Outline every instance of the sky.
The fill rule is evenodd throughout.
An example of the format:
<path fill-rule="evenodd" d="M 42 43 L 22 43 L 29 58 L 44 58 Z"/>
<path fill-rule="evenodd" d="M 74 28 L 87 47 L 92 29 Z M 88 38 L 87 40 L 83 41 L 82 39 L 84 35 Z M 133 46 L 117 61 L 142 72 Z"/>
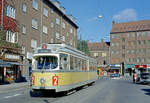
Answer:
<path fill-rule="evenodd" d="M 115 21 L 116 23 L 125 22 L 135 21 L 142 20 L 149 20 L 150 18 L 150 0 L 58 0 L 62 6 L 66 8 L 66 13 L 68 14 L 72 14 L 76 21 L 76 24 L 79 26 L 78 31 L 78 38 L 82 37 L 83 40 L 88 40 L 91 42 L 100 42 L 101 39 L 104 39 L 104 41 L 110 41 L 110 39 L 109 37 L 112 26 L 112 21 Z M 98 18 L 99 15 L 102 15 L 102 18 Z"/>

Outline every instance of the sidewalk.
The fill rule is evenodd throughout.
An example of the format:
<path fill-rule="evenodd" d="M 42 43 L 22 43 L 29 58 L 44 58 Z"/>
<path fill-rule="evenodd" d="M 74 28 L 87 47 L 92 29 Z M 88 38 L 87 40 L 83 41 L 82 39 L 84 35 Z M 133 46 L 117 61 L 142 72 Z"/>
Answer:
<path fill-rule="evenodd" d="M 14 83 L 8 84 L 0 85 L 0 93 L 2 93 L 7 91 L 7 92 L 21 89 L 25 88 L 29 88 L 30 87 L 30 83 L 28 82 L 23 82 L 19 83 Z"/>

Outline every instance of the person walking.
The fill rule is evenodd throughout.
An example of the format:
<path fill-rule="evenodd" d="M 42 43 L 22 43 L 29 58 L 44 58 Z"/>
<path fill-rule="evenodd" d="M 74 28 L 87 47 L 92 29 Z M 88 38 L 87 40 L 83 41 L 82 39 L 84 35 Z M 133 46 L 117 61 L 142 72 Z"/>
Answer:
<path fill-rule="evenodd" d="M 136 83 L 137 79 L 137 73 L 135 72 L 133 76 L 133 83 Z"/>

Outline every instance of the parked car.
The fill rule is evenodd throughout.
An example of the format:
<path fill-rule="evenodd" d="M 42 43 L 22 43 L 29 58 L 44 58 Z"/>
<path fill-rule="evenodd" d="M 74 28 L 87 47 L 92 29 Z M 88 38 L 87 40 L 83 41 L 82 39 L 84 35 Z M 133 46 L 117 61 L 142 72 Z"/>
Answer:
<path fill-rule="evenodd" d="M 144 73 L 141 73 L 140 83 L 145 84 L 149 84 L 150 82 L 150 73 L 146 73 L 148 72 Z"/>
<path fill-rule="evenodd" d="M 110 73 L 110 77 L 116 79 L 118 79 L 120 77 L 119 73 L 114 74 L 113 72 L 111 75 Z"/>

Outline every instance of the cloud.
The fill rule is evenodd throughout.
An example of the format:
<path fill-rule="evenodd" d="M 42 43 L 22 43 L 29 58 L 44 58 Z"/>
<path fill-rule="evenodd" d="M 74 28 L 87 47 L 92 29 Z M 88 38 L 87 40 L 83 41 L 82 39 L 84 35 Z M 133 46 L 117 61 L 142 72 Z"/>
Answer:
<path fill-rule="evenodd" d="M 136 9 L 129 8 L 131 9 L 126 9 L 113 16 L 113 20 L 116 21 L 133 21 L 137 20 L 137 14 L 135 10 Z"/>

